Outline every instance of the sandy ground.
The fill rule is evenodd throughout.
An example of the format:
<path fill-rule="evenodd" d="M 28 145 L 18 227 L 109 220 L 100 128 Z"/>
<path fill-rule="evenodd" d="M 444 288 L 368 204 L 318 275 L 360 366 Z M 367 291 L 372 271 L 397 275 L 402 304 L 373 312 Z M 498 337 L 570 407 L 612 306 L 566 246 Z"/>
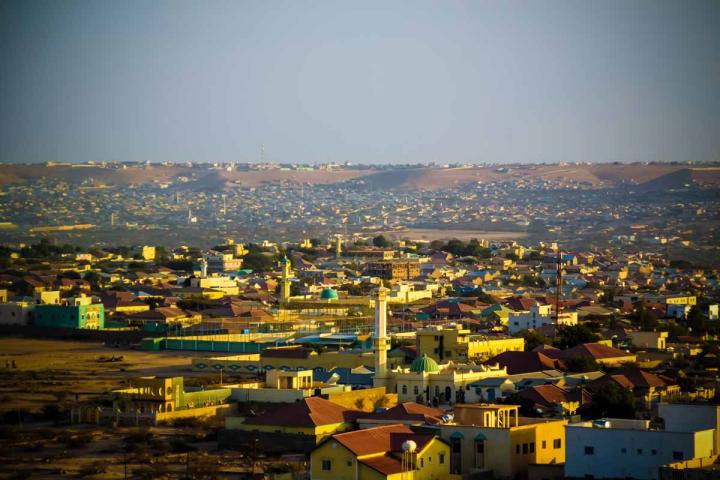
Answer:
<path fill-rule="evenodd" d="M 122 388 L 130 378 L 150 375 L 203 377 L 190 370 L 191 358 L 196 355 L 192 352 L 148 352 L 107 347 L 101 343 L 17 338 L 0 338 L 0 413 L 16 409 L 23 409 L 33 412 L 52 402 L 77 400 L 83 401 L 116 388 Z M 7 362 L 15 362 L 16 368 L 7 368 Z M 115 356 L 117 361 L 106 361 Z"/>

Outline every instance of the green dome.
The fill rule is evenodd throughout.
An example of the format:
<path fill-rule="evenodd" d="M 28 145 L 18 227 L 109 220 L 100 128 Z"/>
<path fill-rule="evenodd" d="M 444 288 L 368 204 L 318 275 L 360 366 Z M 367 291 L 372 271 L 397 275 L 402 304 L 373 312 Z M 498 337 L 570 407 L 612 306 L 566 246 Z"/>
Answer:
<path fill-rule="evenodd" d="M 338 295 L 336 291 L 334 289 L 330 288 L 324 288 L 321 293 L 320 298 L 326 300 L 336 300 L 338 299 Z"/>
<path fill-rule="evenodd" d="M 410 367 L 410 371 L 416 373 L 425 373 L 438 372 L 439 370 L 438 364 L 431 358 L 426 355 L 428 354 L 423 354 L 421 357 L 417 357 L 412 363 Z"/>

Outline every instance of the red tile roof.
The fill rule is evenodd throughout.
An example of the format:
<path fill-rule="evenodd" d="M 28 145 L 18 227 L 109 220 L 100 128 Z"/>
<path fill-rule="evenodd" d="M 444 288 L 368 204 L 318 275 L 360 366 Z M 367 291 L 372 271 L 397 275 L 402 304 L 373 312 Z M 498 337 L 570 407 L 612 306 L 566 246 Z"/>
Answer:
<path fill-rule="evenodd" d="M 563 350 L 552 350 L 543 352 L 547 355 L 552 358 L 591 357 L 595 359 L 605 359 L 632 356 L 632 354 L 625 352 L 625 351 L 597 343 L 586 343 L 577 345 L 569 349 Z"/>
<path fill-rule="evenodd" d="M 556 369 L 561 370 L 566 369 L 562 360 L 550 358 L 547 350 L 540 352 L 523 352 L 509 351 L 499 354 L 483 363 L 489 365 L 497 364 L 507 369 L 507 373 L 512 375 L 517 374 Z"/>
<path fill-rule="evenodd" d="M 427 406 L 413 402 L 404 402 L 381 413 L 366 417 L 383 420 L 402 421 L 414 421 L 431 424 L 436 424 L 441 422 L 441 418 L 444 414 L 443 410 Z"/>
<path fill-rule="evenodd" d="M 245 423 L 252 425 L 274 425 L 290 427 L 313 427 L 352 421 L 358 413 L 319 397 L 309 397 L 293 404 L 280 406 L 257 416 L 248 418 Z"/>
<path fill-rule="evenodd" d="M 359 460 L 359 462 L 379 472 L 384 475 L 391 475 L 403 472 L 401 460 L 390 455 L 386 454 L 385 455 L 377 456 Z"/>
<path fill-rule="evenodd" d="M 407 440 L 413 440 L 417 445 L 417 451 L 421 451 L 434 437 L 433 435 L 426 435 L 416 434 L 406 425 L 395 424 L 343 433 L 334 435 L 333 439 L 358 456 L 392 452 L 400 452 L 402 447 L 402 443 Z"/>

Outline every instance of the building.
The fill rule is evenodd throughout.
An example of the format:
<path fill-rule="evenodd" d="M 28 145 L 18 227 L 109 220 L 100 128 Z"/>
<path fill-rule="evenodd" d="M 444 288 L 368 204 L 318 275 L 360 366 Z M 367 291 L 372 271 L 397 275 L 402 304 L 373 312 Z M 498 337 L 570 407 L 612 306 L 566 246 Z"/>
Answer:
<path fill-rule="evenodd" d="M 33 324 L 37 326 L 56 328 L 97 329 L 104 329 L 104 308 L 103 304 L 93 304 L 91 297 L 81 296 L 70 299 L 69 304 L 57 305 L 37 305 L 33 313 Z"/>
<path fill-rule="evenodd" d="M 152 246 L 143 246 L 141 249 L 140 254 L 143 259 L 146 260 L 150 261 L 155 260 L 156 256 L 156 247 Z"/>
<path fill-rule="evenodd" d="M 551 305 L 536 305 L 531 306 L 530 311 L 511 312 L 508 316 L 508 333 L 513 334 L 525 330 L 532 329 L 536 329 L 545 325 L 554 325 L 556 324 Z M 568 326 L 576 325 L 578 321 L 577 312 L 561 312 L 557 320 L 557 325 Z"/>
<path fill-rule="evenodd" d="M 668 336 L 668 332 L 657 332 L 635 331 L 630 331 L 626 334 L 632 345 L 638 348 L 643 348 L 657 350 L 665 350 Z"/>
<path fill-rule="evenodd" d="M 648 420 L 603 419 L 569 424 L 565 427 L 567 448 L 565 470 L 565 477 L 582 478 L 632 478 L 640 480 L 656 480 L 661 466 L 680 461 L 711 456 L 714 452 L 715 429 L 677 425 L 681 430 L 666 430 L 650 429 Z"/>
<path fill-rule="evenodd" d="M 387 353 L 389 342 L 386 329 L 387 301 L 386 302 L 387 289 L 379 287 L 375 308 L 374 385 L 386 387 L 387 392 L 397 393 L 399 402 L 411 402 L 426 403 L 432 400 L 434 404 L 462 402 L 470 383 L 486 378 L 506 375 L 506 370 L 495 365 L 466 365 L 450 362 L 440 365 L 426 354 L 418 355 L 409 368 L 397 367 L 389 371 L 387 363 Z"/>
<path fill-rule="evenodd" d="M 507 479 L 527 477 L 528 465 L 539 464 L 562 464 L 565 460 L 564 427 L 568 421 L 519 417 L 519 407 L 487 404 L 455 405 L 453 422 L 435 425 L 441 438 L 450 444 L 451 452 L 451 473 L 462 475 L 462 478 L 484 478 Z"/>
<path fill-rule="evenodd" d="M 206 389 L 201 387 L 185 387 L 183 377 L 141 377 L 131 380 L 129 388 L 122 389 L 113 391 L 114 401 L 113 408 L 125 411 L 145 413 L 171 412 L 180 410 L 224 404 L 231 398 L 231 388 Z"/>
<path fill-rule="evenodd" d="M 451 475 L 449 459 L 450 453 L 448 444 L 436 436 L 416 433 L 407 425 L 395 424 L 333 435 L 331 439 L 314 449 L 311 455 L 311 479 L 319 480 L 355 479 L 359 480 L 380 479 L 398 480 L 409 479 L 419 479 L 437 480 L 458 478 Z"/>
<path fill-rule="evenodd" d="M 416 334 L 416 343 L 418 355 L 425 354 L 437 362 L 458 361 L 464 362 L 470 360 L 483 361 L 507 351 L 524 351 L 525 343 L 524 338 L 500 337 L 492 337 L 471 334 L 470 330 L 464 329 L 458 323 L 442 327 L 438 326 L 419 329 Z"/>
<path fill-rule="evenodd" d="M 243 261 L 241 258 L 236 258 L 232 252 L 226 252 L 210 251 L 202 257 L 207 264 L 208 271 L 212 273 L 221 273 L 231 271 L 236 271 L 241 269 Z"/>
<path fill-rule="evenodd" d="M 410 280 L 420 276 L 420 265 L 417 260 L 399 259 L 390 260 L 367 262 L 365 271 L 368 275 L 391 281 Z"/>
<path fill-rule="evenodd" d="M 715 440 L 714 441 L 714 454 L 720 454 L 720 406 L 712 404 L 690 404 L 668 403 L 660 403 L 658 406 L 658 416 L 664 420 L 665 431 L 680 431 L 695 430 L 714 429 Z"/>
<path fill-rule="evenodd" d="M 228 276 L 214 275 L 206 276 L 200 278 L 190 278 L 190 286 L 193 288 L 209 289 L 223 292 L 226 295 L 238 295 L 240 290 L 236 281 Z"/>
<path fill-rule="evenodd" d="M 227 417 L 225 425 L 226 430 L 235 431 L 235 444 L 243 444 L 249 440 L 251 445 L 256 438 L 263 447 L 271 450 L 284 449 L 289 444 L 298 445 L 300 450 L 308 451 L 332 435 L 353 428 L 355 417 L 360 413 L 319 397 L 309 397 L 290 404 L 283 404 L 268 408 L 254 416 L 240 417 Z"/>
<path fill-rule="evenodd" d="M 0 325 L 26 325 L 31 324 L 33 312 L 35 308 L 35 304 L 32 302 L 11 302 L 9 303 L 0 303 Z"/>

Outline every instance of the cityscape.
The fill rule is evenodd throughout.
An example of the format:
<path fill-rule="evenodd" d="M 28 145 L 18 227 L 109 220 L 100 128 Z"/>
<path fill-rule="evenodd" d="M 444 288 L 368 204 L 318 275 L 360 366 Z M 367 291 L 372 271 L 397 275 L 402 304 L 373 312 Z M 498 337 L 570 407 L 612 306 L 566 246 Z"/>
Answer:
<path fill-rule="evenodd" d="M 565 2 L 264 2 L 0 0 L 0 272 L 0 479 L 477 480 L 545 480 L 578 479 L 706 480 L 720 478 L 720 15 L 720 3 L 709 1 Z"/>

